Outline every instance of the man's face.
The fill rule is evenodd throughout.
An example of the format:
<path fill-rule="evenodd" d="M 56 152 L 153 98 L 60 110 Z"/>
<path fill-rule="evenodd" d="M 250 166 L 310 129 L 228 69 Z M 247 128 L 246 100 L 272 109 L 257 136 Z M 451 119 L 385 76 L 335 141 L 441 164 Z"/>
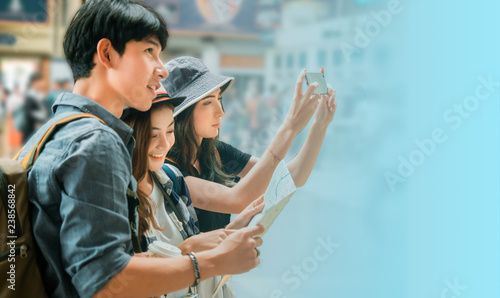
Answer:
<path fill-rule="evenodd" d="M 130 41 L 126 44 L 125 51 L 113 68 L 110 73 L 110 82 L 122 99 L 125 106 L 129 106 L 141 111 L 147 111 L 151 106 L 152 101 L 156 96 L 155 92 L 160 86 L 160 80 L 167 77 L 168 73 L 159 57 L 161 51 L 161 47 L 156 36 L 139 41 Z"/>

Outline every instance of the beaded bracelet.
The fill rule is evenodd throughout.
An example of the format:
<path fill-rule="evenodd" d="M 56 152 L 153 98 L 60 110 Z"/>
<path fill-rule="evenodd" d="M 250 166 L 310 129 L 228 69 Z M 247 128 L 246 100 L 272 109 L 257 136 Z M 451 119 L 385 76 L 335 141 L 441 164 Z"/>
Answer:
<path fill-rule="evenodd" d="M 192 287 L 196 287 L 198 284 L 200 280 L 200 272 L 198 262 L 196 257 L 193 252 L 189 252 L 188 254 L 191 259 L 194 268 L 195 276 L 195 281 Z"/>

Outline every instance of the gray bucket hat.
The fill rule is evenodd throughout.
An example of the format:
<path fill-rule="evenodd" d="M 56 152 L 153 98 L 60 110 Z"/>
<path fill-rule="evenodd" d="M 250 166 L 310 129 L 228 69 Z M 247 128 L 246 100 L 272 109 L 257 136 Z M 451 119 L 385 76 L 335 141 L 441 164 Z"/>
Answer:
<path fill-rule="evenodd" d="M 171 97 L 186 97 L 186 100 L 174 109 L 174 117 L 212 92 L 220 87 L 222 95 L 229 88 L 234 80 L 234 78 L 215 74 L 208 69 L 200 59 L 187 56 L 183 56 L 174 59 L 166 63 L 165 67 L 169 73 L 169 76 L 161 82 Z"/>

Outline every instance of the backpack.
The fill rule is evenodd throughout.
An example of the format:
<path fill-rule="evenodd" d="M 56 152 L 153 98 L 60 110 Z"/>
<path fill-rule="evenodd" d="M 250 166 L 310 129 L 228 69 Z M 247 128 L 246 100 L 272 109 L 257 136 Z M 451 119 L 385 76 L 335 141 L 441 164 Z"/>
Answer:
<path fill-rule="evenodd" d="M 90 117 L 95 118 L 104 123 L 100 118 L 90 114 L 82 113 L 66 117 L 54 123 L 49 128 L 22 160 L 16 160 L 24 148 L 12 159 L 0 158 L 0 193 L 2 201 L 0 208 L 0 279 L 5 286 L 0 287 L 0 297 L 47 297 L 43 283 L 38 262 L 41 256 L 33 237 L 30 223 L 28 174 L 31 169 L 36 158 L 40 153 L 46 143 L 57 129 L 70 122 L 81 118 Z M 137 232 L 137 211 L 138 201 L 133 191 L 127 189 L 127 196 L 129 211 L 129 220 L 132 233 L 132 240 L 135 252 L 141 252 Z"/>

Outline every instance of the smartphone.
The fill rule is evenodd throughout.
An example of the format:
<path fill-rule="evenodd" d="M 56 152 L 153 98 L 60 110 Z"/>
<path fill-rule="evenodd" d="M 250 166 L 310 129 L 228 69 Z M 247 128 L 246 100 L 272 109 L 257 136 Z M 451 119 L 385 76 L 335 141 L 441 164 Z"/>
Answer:
<path fill-rule="evenodd" d="M 316 87 L 314 94 L 318 93 L 319 94 L 327 94 L 327 86 L 323 73 L 319 72 L 317 73 L 306 73 L 306 77 L 305 75 L 306 81 L 308 86 L 313 83 L 315 82 L 319 83 L 319 85 L 317 89 Z"/>

